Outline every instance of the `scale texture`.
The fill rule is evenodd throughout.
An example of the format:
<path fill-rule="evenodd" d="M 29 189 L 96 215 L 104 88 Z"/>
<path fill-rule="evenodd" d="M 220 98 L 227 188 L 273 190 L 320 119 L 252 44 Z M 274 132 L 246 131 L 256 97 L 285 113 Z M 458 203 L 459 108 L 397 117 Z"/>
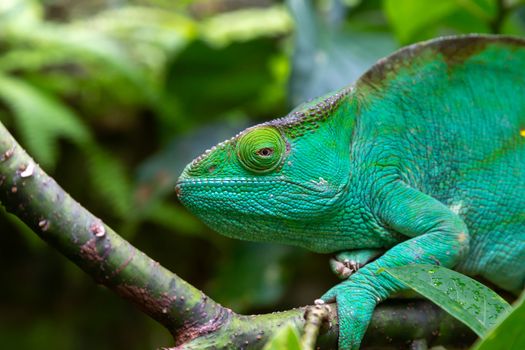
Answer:
<path fill-rule="evenodd" d="M 438 264 L 472 275 L 482 276 L 502 288 L 517 293 L 524 288 L 525 278 L 525 41 L 516 38 L 497 36 L 464 36 L 443 38 L 407 47 L 378 62 L 353 85 L 300 106 L 285 117 L 249 128 L 206 152 L 186 167 L 176 187 L 178 197 L 189 209 L 215 230 L 230 237 L 255 241 L 265 241 L 296 245 L 318 252 L 346 252 L 346 257 L 357 256 L 362 267 L 322 297 L 324 301 L 337 300 L 340 323 L 339 349 L 358 349 L 375 305 L 404 287 L 387 275 L 377 273 L 381 267 L 411 264 Z M 367 264 L 379 251 L 383 254 Z"/>

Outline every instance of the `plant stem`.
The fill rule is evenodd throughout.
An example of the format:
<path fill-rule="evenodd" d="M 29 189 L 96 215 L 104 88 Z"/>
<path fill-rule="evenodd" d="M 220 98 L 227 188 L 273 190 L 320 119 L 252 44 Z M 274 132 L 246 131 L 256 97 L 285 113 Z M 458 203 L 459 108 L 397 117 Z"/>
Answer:
<path fill-rule="evenodd" d="M 194 328 L 203 327 L 200 331 L 210 331 L 229 315 L 224 308 L 211 300 L 200 291 L 189 284 L 134 247 L 79 204 L 71 197 L 30 158 L 4 127 L 0 123 L 0 199 L 8 211 L 16 215 L 29 226 L 44 240 L 79 266 L 98 283 L 104 285 L 122 297 L 137 305 L 140 309 L 166 327 L 179 340 L 191 336 L 186 330 L 190 327 Z"/>
<path fill-rule="evenodd" d="M 305 314 L 305 324 L 303 328 L 303 334 L 301 340 L 301 350 L 314 350 L 317 339 L 320 329 L 324 322 L 328 320 L 330 313 L 330 306 L 322 304 L 319 304 L 312 307 L 307 307 Z"/>

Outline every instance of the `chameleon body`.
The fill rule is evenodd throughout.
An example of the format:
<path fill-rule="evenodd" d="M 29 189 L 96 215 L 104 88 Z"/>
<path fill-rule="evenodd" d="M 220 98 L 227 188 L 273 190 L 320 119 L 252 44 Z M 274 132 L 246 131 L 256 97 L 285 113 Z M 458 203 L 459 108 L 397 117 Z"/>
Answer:
<path fill-rule="evenodd" d="M 285 117 L 249 128 L 203 154 L 186 167 L 176 187 L 180 200 L 212 228 L 228 236 L 247 240 L 278 242 L 300 246 L 318 252 L 365 251 L 383 249 L 384 253 L 322 296 L 323 301 L 336 300 L 340 324 L 339 349 L 357 349 L 376 304 L 404 287 L 386 274 L 377 272 L 381 267 L 411 264 L 438 264 L 472 275 L 482 276 L 500 287 L 516 293 L 523 289 L 525 281 L 525 41 L 509 37 L 487 36 L 464 36 L 438 39 L 407 47 L 378 62 L 353 85 L 300 106 Z"/>

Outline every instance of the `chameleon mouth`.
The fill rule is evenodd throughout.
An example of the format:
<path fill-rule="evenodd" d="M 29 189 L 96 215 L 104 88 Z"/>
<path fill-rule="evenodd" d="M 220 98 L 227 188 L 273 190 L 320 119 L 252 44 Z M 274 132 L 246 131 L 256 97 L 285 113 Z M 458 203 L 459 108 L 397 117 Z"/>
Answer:
<path fill-rule="evenodd" d="M 214 186 L 215 191 L 228 190 L 232 187 L 234 188 L 240 185 L 275 185 L 281 182 L 285 182 L 292 183 L 282 178 L 272 178 L 272 179 L 257 177 L 243 177 L 239 178 L 223 178 L 219 179 L 215 178 L 184 178 L 178 180 L 175 187 L 175 191 L 178 198 L 181 200 L 186 188 L 193 189 L 204 189 L 208 186 Z M 248 190 L 251 187 L 247 187 Z"/>
<path fill-rule="evenodd" d="M 344 191 L 344 186 L 333 187 L 326 181 L 312 181 L 298 182 L 290 180 L 284 176 L 279 176 L 223 178 L 180 178 L 176 185 L 175 190 L 179 200 L 187 209 L 216 230 L 228 236 L 244 237 L 240 234 L 232 234 L 236 229 L 241 230 L 241 226 L 234 229 L 232 221 L 239 220 L 245 224 L 251 223 L 254 229 L 260 229 L 263 222 L 269 227 L 271 232 L 283 230 L 279 223 L 295 224 L 326 216 L 333 216 L 333 209 L 339 207 Z M 309 205 L 304 205 L 306 200 Z"/>
<path fill-rule="evenodd" d="M 217 192 L 256 192 L 260 191 L 260 186 L 265 186 L 266 188 L 280 186 L 278 185 L 286 184 L 310 193 L 316 193 L 322 197 L 333 197 L 338 195 L 343 190 L 340 188 L 336 189 L 332 188 L 327 182 L 299 182 L 291 180 L 283 176 L 277 177 L 250 177 L 228 178 L 180 178 L 176 184 L 175 191 L 177 196 L 182 202 L 186 195 L 193 195 L 202 194 L 208 192 L 213 192 L 217 195 Z M 241 185 L 246 187 L 240 188 Z"/>

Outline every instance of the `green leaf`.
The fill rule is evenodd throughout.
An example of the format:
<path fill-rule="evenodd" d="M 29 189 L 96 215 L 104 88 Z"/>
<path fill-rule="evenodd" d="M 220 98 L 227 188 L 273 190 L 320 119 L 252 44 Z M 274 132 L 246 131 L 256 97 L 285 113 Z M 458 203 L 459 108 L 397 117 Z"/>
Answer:
<path fill-rule="evenodd" d="M 500 323 L 488 333 L 484 339 L 480 341 L 474 346 L 473 350 L 486 350 L 503 349 L 514 350 L 525 349 L 525 334 L 524 330 L 525 314 L 525 293 L 523 293 L 520 299 L 516 303 L 514 308 L 510 314 L 506 318 L 502 319 Z"/>
<path fill-rule="evenodd" d="M 197 37 L 198 31 L 197 23 L 190 17 L 174 11 L 169 11 L 158 8 L 135 6 L 125 6 L 104 11 L 86 21 L 78 23 L 83 26 L 94 28 L 105 34 L 126 42 L 127 49 L 133 50 L 135 58 L 142 56 L 140 60 L 154 66 L 164 64 L 169 57 L 163 53 L 168 52 L 172 54 L 178 52 L 190 41 Z"/>
<path fill-rule="evenodd" d="M 45 22 L 35 27 L 16 27 L 6 33 L 5 41 L 14 47 L 29 47 L 37 53 L 34 57 L 26 57 L 27 62 L 21 62 L 35 66 L 33 60 L 39 58 L 43 64 L 50 63 L 54 61 L 58 63 L 65 61 L 76 64 L 84 68 L 91 68 L 94 75 L 100 74 L 107 75 L 113 73 L 119 78 L 124 80 L 136 90 L 140 92 L 139 97 L 152 104 L 157 104 L 159 97 L 160 84 L 157 72 L 152 69 L 148 69 L 147 63 L 133 55 L 130 48 L 134 45 L 127 45 L 100 31 L 88 23 L 60 24 Z M 3 59 L 2 66 L 7 67 L 17 67 L 12 61 Z M 160 69 L 160 64 L 155 66 Z"/>
<path fill-rule="evenodd" d="M 22 28 L 23 27 L 31 27 L 41 22 L 44 10 L 42 4 L 36 0 L 2 0 L 0 3 L 0 32 L 6 29 L 10 29 L 14 27 Z"/>
<path fill-rule="evenodd" d="M 416 0 L 384 0 L 383 8 L 392 28 L 401 44 L 406 44 L 438 36 L 465 33 L 490 33 L 494 30 L 492 26 L 498 15 L 498 6 L 496 0 L 444 0 L 430 3 Z M 508 8 L 508 3 L 501 6 Z"/>
<path fill-rule="evenodd" d="M 201 30 L 203 39 L 213 46 L 225 46 L 236 41 L 247 41 L 264 36 L 275 36 L 289 33 L 292 28 L 292 21 L 285 8 L 281 4 L 266 8 L 256 8 L 233 11 L 217 15 L 203 22 Z"/>
<path fill-rule="evenodd" d="M 409 265 L 405 266 L 383 268 L 386 272 L 406 285 L 432 301 L 469 327 L 480 336 L 485 335 L 489 329 L 495 325 L 501 315 L 506 315 L 510 310 L 510 305 L 492 290 L 473 279 L 444 267 L 428 265 Z"/>
<path fill-rule="evenodd" d="M 127 79 L 149 99 L 153 99 L 157 92 L 150 79 L 144 73 L 144 67 L 140 66 L 119 42 L 109 37 L 86 26 L 77 25 L 61 26 L 48 25 L 46 26 L 41 26 L 37 32 L 25 33 L 26 39 L 45 49 L 52 50 L 60 50 L 69 53 L 78 59 L 83 59 L 85 63 L 87 59 L 97 60 L 107 69 L 109 68 Z"/>
<path fill-rule="evenodd" d="M 131 196 L 132 191 L 128 173 L 122 163 L 116 158 L 99 147 L 94 145 L 84 148 L 86 158 L 88 159 L 88 169 L 92 183 L 92 187 L 100 199 L 104 199 L 106 208 L 111 209 L 113 213 L 122 218 L 130 217 L 132 199 Z"/>
<path fill-rule="evenodd" d="M 24 144 L 33 156 L 45 167 L 50 167 L 55 164 L 58 152 L 57 142 L 60 137 L 66 138 L 75 143 L 82 144 L 90 140 L 90 134 L 87 128 L 75 113 L 55 97 L 35 87 L 20 79 L 0 75 L 0 97 L 13 113 Z"/>
<path fill-rule="evenodd" d="M 266 344 L 262 350 L 301 350 L 300 339 L 298 332 L 292 324 L 287 324 L 280 328 Z"/>
<path fill-rule="evenodd" d="M 162 87 L 165 76 L 164 70 L 168 61 L 197 36 L 198 27 L 189 16 L 153 8 L 139 7 L 123 7 L 103 12 L 88 19 L 65 24 L 45 21 L 33 26 L 10 26 L 8 31 L 0 32 L 3 41 L 10 49 L 0 59 L 0 69 L 21 71 L 34 70 L 39 74 L 49 75 L 49 66 L 74 66 L 76 74 L 69 74 L 67 78 L 77 80 L 75 85 L 79 95 L 90 94 L 89 87 L 97 82 L 109 86 L 109 91 L 118 96 L 127 96 L 134 103 L 144 103 L 151 107 L 158 115 L 169 112 L 166 106 L 170 105 L 163 94 Z M 2 8 L 0 4 L 0 23 L 2 16 Z M 89 73 L 89 81 L 84 79 Z"/>
<path fill-rule="evenodd" d="M 426 27 L 431 26 L 452 13 L 459 8 L 459 1 L 453 0 L 447 0 L 435 1 L 430 4 L 426 1 L 414 0 L 384 0 L 384 10 L 400 42 L 403 44 L 409 43 L 417 33 Z"/>

